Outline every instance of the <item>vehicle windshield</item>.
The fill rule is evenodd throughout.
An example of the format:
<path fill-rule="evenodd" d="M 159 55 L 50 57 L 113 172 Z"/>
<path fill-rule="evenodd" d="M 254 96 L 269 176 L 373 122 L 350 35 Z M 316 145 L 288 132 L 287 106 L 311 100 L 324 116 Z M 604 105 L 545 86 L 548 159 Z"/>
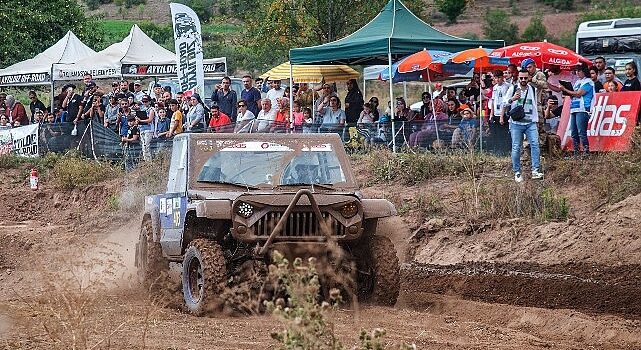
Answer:
<path fill-rule="evenodd" d="M 282 186 L 324 184 L 322 185 L 332 185 L 345 182 L 346 179 L 338 157 L 330 144 L 321 144 L 310 147 L 302 147 L 298 149 L 280 144 L 256 141 L 234 143 L 213 152 L 206 160 L 201 169 L 197 169 L 198 173 L 196 181 L 206 183 L 226 183 L 254 187 L 267 186 L 271 187 Z"/>

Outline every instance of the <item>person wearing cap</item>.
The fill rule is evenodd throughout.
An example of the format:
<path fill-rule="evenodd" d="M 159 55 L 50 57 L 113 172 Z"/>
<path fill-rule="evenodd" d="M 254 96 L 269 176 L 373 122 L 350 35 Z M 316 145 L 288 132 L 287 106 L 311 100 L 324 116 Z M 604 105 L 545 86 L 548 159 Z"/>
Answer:
<path fill-rule="evenodd" d="M 113 93 L 108 96 L 108 102 L 105 108 L 104 121 L 104 126 L 112 130 L 118 134 L 117 124 L 118 116 L 118 112 L 120 108 L 118 101 L 118 97 Z"/>
<path fill-rule="evenodd" d="M 142 84 L 140 80 L 135 80 L 133 84 L 134 92 L 133 90 L 134 99 L 135 101 L 142 102 L 142 99 L 144 95 L 145 97 L 145 92 L 142 91 Z"/>
<path fill-rule="evenodd" d="M 543 174 L 540 168 L 540 154 L 538 124 L 539 122 L 539 116 L 536 99 L 536 88 L 529 83 L 530 79 L 529 72 L 523 68 L 519 73 L 519 85 L 510 87 L 507 92 L 504 101 L 500 119 L 500 124 L 504 124 L 507 120 L 506 119 L 508 107 L 512 110 L 518 106 L 522 106 L 524 111 L 524 117 L 519 120 L 513 120 L 510 116 L 509 121 L 509 127 L 512 143 L 511 151 L 512 165 L 515 180 L 518 184 L 523 181 L 521 170 L 521 150 L 523 146 L 523 136 L 526 135 L 530 143 L 531 165 L 531 179 L 543 179 Z"/>
<path fill-rule="evenodd" d="M 141 142 L 143 159 L 146 161 L 152 161 L 151 147 L 150 149 L 151 143 L 153 138 L 156 133 L 156 111 L 154 107 L 150 105 L 151 99 L 148 95 L 144 95 L 141 100 L 142 100 L 142 104 L 141 111 L 145 111 L 145 118 L 136 118 L 137 122 L 140 132 L 140 140 Z"/>
<path fill-rule="evenodd" d="M 65 122 L 71 122 L 75 121 L 79 114 L 80 108 L 82 102 L 82 98 L 79 94 L 75 93 L 75 85 L 71 84 L 66 84 L 65 89 L 66 93 L 62 103 L 61 107 L 66 113 Z"/>
<path fill-rule="evenodd" d="M 451 143 L 452 147 L 462 147 L 470 149 L 474 149 L 479 128 L 479 121 L 472 109 L 470 107 L 466 107 L 461 110 L 460 114 L 462 118 L 459 123 L 459 125 L 453 131 Z"/>
<path fill-rule="evenodd" d="M 174 136 L 183 132 L 183 115 L 181 111 L 180 112 L 180 107 L 179 102 L 175 99 L 169 99 L 168 102 L 170 109 L 172 113 L 170 125 L 170 128 L 166 135 L 167 138 Z"/>
<path fill-rule="evenodd" d="M 90 114 L 94 104 L 94 99 L 99 99 L 97 92 L 97 84 L 93 81 L 89 81 L 86 85 L 85 91 L 83 95 L 83 99 L 80 105 L 78 114 L 74 121 L 77 124 L 80 120 L 84 120 L 88 122 L 90 119 Z"/>
<path fill-rule="evenodd" d="M 589 143 L 587 134 L 588 124 L 590 117 L 592 103 L 595 93 L 594 83 L 590 77 L 590 71 L 588 67 L 584 62 L 574 67 L 578 80 L 574 83 L 572 91 L 561 85 L 560 89 L 567 95 L 571 96 L 570 115 L 570 127 L 573 143 L 573 150 L 575 156 L 579 154 L 582 145 L 584 157 L 589 155 Z"/>
<path fill-rule="evenodd" d="M 94 122 L 103 124 L 104 122 L 105 111 L 100 99 L 99 98 L 95 98 L 92 100 L 92 104 L 88 112 L 88 119 L 93 120 Z"/>
<path fill-rule="evenodd" d="M 133 156 L 132 147 L 139 142 L 140 138 L 140 132 L 138 127 L 136 124 L 136 118 L 134 115 L 130 115 L 127 119 L 128 128 L 128 132 L 125 136 L 121 137 L 121 143 L 123 150 L 125 170 L 128 171 L 132 171 L 135 165 L 135 161 Z"/>
<path fill-rule="evenodd" d="M 38 110 L 45 112 L 43 111 L 48 111 L 48 110 L 42 101 L 39 100 L 35 91 L 31 89 L 28 93 L 28 97 L 30 101 L 29 107 L 30 109 L 31 115 L 31 119 L 35 121 L 35 111 Z"/>
<path fill-rule="evenodd" d="M 231 87 L 231 80 L 228 76 L 222 77 L 221 83 L 216 85 L 216 88 L 212 94 L 211 101 L 216 102 L 221 111 L 228 115 L 234 122 L 237 115 L 237 102 L 238 98 L 236 93 Z"/>

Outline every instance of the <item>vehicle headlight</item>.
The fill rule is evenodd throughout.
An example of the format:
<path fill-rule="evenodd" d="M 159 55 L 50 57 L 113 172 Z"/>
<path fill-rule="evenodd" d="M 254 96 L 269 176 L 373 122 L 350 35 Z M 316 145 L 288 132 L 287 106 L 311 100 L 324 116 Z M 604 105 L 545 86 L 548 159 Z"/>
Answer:
<path fill-rule="evenodd" d="M 242 202 L 236 208 L 236 210 L 237 214 L 245 218 L 249 218 L 253 213 L 253 209 L 254 209 L 252 205 L 248 203 Z"/>
<path fill-rule="evenodd" d="M 341 207 L 340 210 L 341 215 L 346 218 L 350 218 L 354 216 L 358 213 L 358 207 L 356 203 L 355 202 L 351 202 L 351 203 L 346 204 Z"/>

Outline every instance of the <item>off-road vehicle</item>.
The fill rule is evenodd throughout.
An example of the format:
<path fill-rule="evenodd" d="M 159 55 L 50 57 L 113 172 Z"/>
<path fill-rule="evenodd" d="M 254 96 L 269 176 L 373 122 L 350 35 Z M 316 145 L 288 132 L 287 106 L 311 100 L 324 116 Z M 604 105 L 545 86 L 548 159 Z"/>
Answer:
<path fill-rule="evenodd" d="M 197 134 L 180 134 L 174 138 L 166 193 L 146 197 L 140 237 L 136 247 L 136 264 L 141 278 L 149 287 L 167 270 L 170 262 L 182 263 L 182 289 L 186 308 L 193 314 L 201 314 L 214 305 L 220 305 L 223 292 L 229 282 L 244 274 L 242 270 L 269 263 L 270 255 L 274 250 L 285 251 L 300 257 L 324 254 L 323 248 L 330 242 L 341 250 L 355 268 L 356 292 L 360 299 L 384 305 L 395 305 L 399 292 L 399 262 L 394 246 L 389 238 L 376 231 L 379 220 L 397 215 L 394 206 L 385 199 L 364 199 L 359 191 L 341 140 L 336 134 Z"/>

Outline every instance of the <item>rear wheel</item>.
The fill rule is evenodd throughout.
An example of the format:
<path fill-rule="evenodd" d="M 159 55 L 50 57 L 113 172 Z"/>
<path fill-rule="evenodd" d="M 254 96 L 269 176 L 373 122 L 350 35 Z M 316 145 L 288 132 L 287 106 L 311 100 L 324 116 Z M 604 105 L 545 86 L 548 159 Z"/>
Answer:
<path fill-rule="evenodd" d="M 364 244 L 356 253 L 358 272 L 358 276 L 357 280 L 359 297 L 365 301 L 370 301 L 376 304 L 381 305 L 393 306 L 396 302 L 400 291 L 400 267 L 398 258 L 393 244 L 389 238 L 375 235 L 368 239 L 369 242 Z"/>
<path fill-rule="evenodd" d="M 187 310 L 192 314 L 200 316 L 210 311 L 214 311 L 219 309 L 224 305 L 219 295 L 223 292 L 226 275 L 226 267 L 225 260 L 222 249 L 217 243 L 207 239 L 195 239 L 188 246 L 184 256 L 182 276 L 183 296 Z"/>
<path fill-rule="evenodd" d="M 153 293 L 158 293 L 163 287 L 163 281 L 169 269 L 169 263 L 167 259 L 163 257 L 160 243 L 154 242 L 151 221 L 145 220 L 142 225 L 139 240 L 136 246 L 136 260 L 137 272 L 140 282 Z"/>

